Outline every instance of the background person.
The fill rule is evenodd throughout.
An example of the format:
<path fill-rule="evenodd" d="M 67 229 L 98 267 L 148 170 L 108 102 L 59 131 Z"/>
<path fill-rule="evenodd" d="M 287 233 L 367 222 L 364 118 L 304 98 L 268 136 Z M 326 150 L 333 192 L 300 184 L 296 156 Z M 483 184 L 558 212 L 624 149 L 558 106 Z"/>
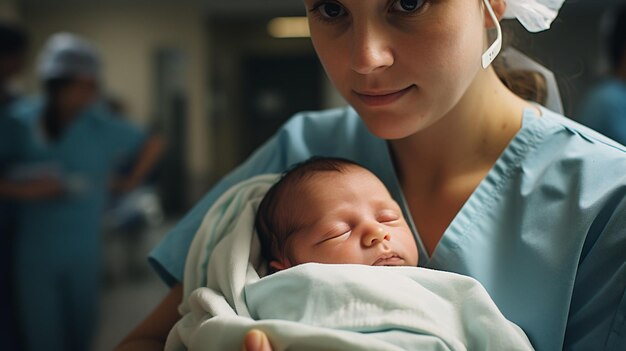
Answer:
<path fill-rule="evenodd" d="M 16 284 L 18 291 L 20 320 L 27 350 L 88 350 L 96 323 L 101 261 L 101 216 L 110 191 L 127 191 L 138 185 L 159 158 L 162 143 L 157 136 L 147 136 L 142 130 L 114 116 L 98 102 L 99 98 L 101 62 L 92 44 L 70 33 L 58 33 L 49 38 L 41 55 L 39 71 L 44 90 L 44 97 L 23 102 L 16 110 L 14 118 L 27 128 L 26 141 L 17 146 L 20 160 L 9 172 L 13 182 L 27 182 L 43 178 L 55 178 L 61 186 L 56 196 L 46 199 L 23 200 L 19 204 L 15 254 Z M 121 164 L 136 156 L 135 165 L 125 178 L 115 178 L 116 171 Z"/>
<path fill-rule="evenodd" d="M 584 100 L 578 111 L 578 119 L 583 123 L 599 132 L 626 146 L 626 4 L 617 9 L 610 12 L 615 15 L 613 25 L 607 41 L 608 51 L 612 69 L 611 76 L 592 89 Z"/>
<path fill-rule="evenodd" d="M 19 350 L 18 335 L 17 329 L 13 280 L 13 245 L 15 230 L 15 205 L 14 200 L 20 190 L 24 196 L 26 191 L 35 189 L 18 189 L 3 178 L 4 172 L 19 157 L 11 152 L 23 139 L 23 129 L 10 115 L 12 105 L 18 99 L 19 94 L 13 90 L 11 84 L 13 79 L 20 74 L 24 66 L 28 43 L 28 39 L 24 30 L 13 24 L 0 23 L 0 267 L 3 284 L 0 297 L 2 314 L 0 324 L 0 338 L 8 350 Z"/>

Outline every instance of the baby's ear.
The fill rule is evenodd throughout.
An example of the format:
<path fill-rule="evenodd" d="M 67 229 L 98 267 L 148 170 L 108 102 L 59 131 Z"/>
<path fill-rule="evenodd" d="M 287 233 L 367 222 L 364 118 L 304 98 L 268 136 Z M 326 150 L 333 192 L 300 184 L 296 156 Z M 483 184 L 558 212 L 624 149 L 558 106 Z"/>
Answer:
<path fill-rule="evenodd" d="M 269 264 L 270 268 L 271 268 L 275 271 L 278 271 L 286 269 L 291 267 L 290 266 L 289 263 L 285 261 L 286 262 L 281 262 L 276 260 L 272 260 Z"/>

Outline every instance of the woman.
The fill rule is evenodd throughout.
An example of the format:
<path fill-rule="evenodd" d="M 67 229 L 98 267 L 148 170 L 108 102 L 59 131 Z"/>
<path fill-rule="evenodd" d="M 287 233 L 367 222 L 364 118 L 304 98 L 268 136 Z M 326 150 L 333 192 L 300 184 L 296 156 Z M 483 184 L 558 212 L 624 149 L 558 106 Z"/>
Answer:
<path fill-rule="evenodd" d="M 126 191 L 137 185 L 158 159 L 162 142 L 156 137 L 148 137 L 139 129 L 118 119 L 97 104 L 99 87 L 100 61 L 95 51 L 89 43 L 72 34 L 62 33 L 51 36 L 42 54 L 39 73 L 44 86 L 45 96 L 41 100 L 25 102 L 16 107 L 14 118 L 25 127 L 27 132 L 20 144 L 15 146 L 20 157 L 8 174 L 9 181 L 19 184 L 45 179 L 56 185 L 46 197 L 36 196 L 21 201 L 18 209 L 15 251 L 16 283 L 19 317 L 27 350 L 88 350 L 96 321 L 100 275 L 100 220 L 116 169 L 131 158 L 138 157 L 129 177 L 117 179 L 114 185 L 116 191 Z"/>
<path fill-rule="evenodd" d="M 626 150 L 611 141 L 552 112 L 521 99 L 505 87 L 491 66 L 480 65 L 483 52 L 491 52 L 486 33 L 495 24 L 489 12 L 491 8 L 500 19 L 508 8 L 505 0 L 391 0 L 305 0 L 313 43 L 328 76 L 353 108 L 297 115 L 243 165 L 224 179 L 169 235 L 150 257 L 173 290 L 149 317 L 127 337 L 119 349 L 157 349 L 178 317 L 176 307 L 182 297 L 180 285 L 187 246 L 208 206 L 230 185 L 257 173 L 274 172 L 314 154 L 350 158 L 373 170 L 385 183 L 413 223 L 420 254 L 420 266 L 470 275 L 482 283 L 505 316 L 523 329 L 536 349 L 622 350 L 625 343 L 626 219 Z M 245 344 L 248 350 L 268 349 L 270 343 L 262 333 L 249 333 Z M 555 1 L 508 1 L 512 9 Z"/>

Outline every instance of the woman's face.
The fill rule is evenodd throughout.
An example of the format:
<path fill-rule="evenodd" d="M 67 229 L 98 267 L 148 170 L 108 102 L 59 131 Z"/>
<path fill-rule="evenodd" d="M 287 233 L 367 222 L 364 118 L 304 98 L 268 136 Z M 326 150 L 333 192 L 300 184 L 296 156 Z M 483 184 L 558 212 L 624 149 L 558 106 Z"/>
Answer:
<path fill-rule="evenodd" d="M 409 136 L 427 127 L 449 112 L 457 104 L 481 69 L 481 56 L 484 48 L 485 29 L 482 2 L 463 0 L 305 0 L 313 44 L 328 75 L 341 94 L 357 111 L 372 133 L 384 139 L 397 139 Z"/>

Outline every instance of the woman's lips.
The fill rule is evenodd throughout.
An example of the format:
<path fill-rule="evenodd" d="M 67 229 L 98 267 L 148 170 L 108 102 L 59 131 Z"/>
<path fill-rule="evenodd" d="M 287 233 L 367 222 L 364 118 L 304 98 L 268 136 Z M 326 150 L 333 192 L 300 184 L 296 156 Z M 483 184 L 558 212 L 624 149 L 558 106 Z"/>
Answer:
<path fill-rule="evenodd" d="M 400 90 L 390 91 L 354 91 L 354 93 L 362 102 L 371 107 L 382 106 L 390 104 L 396 101 L 409 92 L 416 86 L 412 85 L 408 87 Z"/>

